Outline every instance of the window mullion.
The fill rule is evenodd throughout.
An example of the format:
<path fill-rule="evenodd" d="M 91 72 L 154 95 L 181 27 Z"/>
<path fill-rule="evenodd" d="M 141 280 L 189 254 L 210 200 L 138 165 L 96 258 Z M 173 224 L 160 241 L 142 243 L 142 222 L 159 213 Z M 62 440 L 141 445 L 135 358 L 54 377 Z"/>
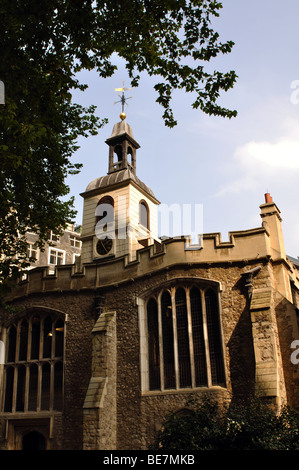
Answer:
<path fill-rule="evenodd" d="M 31 317 L 28 321 L 28 334 L 27 351 L 27 356 L 26 360 L 30 360 L 31 358 L 32 339 L 32 317 L 33 319 L 32 315 Z"/>
<path fill-rule="evenodd" d="M 202 307 L 203 325 L 203 331 L 205 348 L 207 367 L 207 375 L 208 386 L 209 388 L 212 384 L 211 368 L 210 357 L 209 348 L 208 333 L 207 322 L 206 309 L 205 296 L 205 292 L 204 290 L 200 290 L 201 294 Z"/>
<path fill-rule="evenodd" d="M 50 359 L 52 359 L 55 355 L 55 321 L 52 321 L 51 340 L 52 338 L 51 343 L 51 352 Z"/>
<path fill-rule="evenodd" d="M 42 380 L 42 364 L 43 363 L 39 362 L 38 367 L 38 375 L 37 392 L 37 411 L 40 411 L 41 409 L 41 398 Z"/>
<path fill-rule="evenodd" d="M 192 327 L 191 307 L 190 296 L 190 287 L 186 287 L 186 300 L 187 310 L 188 328 L 189 348 L 190 355 L 191 375 L 191 383 L 193 389 L 196 386 L 195 379 L 195 373 L 194 352 L 193 342 Z"/>
<path fill-rule="evenodd" d="M 17 389 L 18 371 L 18 367 L 16 364 L 19 360 L 20 351 L 21 335 L 21 330 L 22 320 L 19 320 L 18 324 L 17 324 L 16 345 L 16 352 L 14 370 L 13 390 L 12 403 L 12 412 L 14 413 L 16 410 L 16 405 Z"/>
<path fill-rule="evenodd" d="M 221 341 L 221 347 L 223 366 L 223 370 L 225 385 L 227 382 L 226 372 L 225 361 L 225 354 L 224 339 L 224 335 L 221 318 L 222 318 L 221 301 L 220 292 L 218 291 L 217 295 L 218 309 L 219 321 L 219 325 Z"/>
<path fill-rule="evenodd" d="M 172 313 L 173 329 L 174 352 L 174 357 L 175 375 L 176 389 L 180 388 L 179 387 L 179 370 L 178 349 L 178 343 L 177 332 L 176 311 L 175 292 L 175 288 L 171 288 L 171 296 L 172 310 L 171 308 Z"/>
<path fill-rule="evenodd" d="M 28 412 L 29 394 L 29 386 L 30 370 L 31 372 L 30 365 L 30 360 L 32 356 L 32 329 L 33 327 L 32 322 L 33 316 L 30 317 L 28 324 L 28 333 L 27 354 L 27 362 L 26 366 L 25 383 L 24 404 L 24 412 Z"/>
<path fill-rule="evenodd" d="M 40 318 L 40 326 L 39 343 L 39 360 L 40 362 L 43 357 L 43 350 L 44 332 L 44 324 L 45 318 L 41 317 L 43 318 Z"/>
<path fill-rule="evenodd" d="M 55 369 L 54 365 L 54 361 L 51 361 L 50 366 L 50 387 L 49 394 L 50 392 L 49 403 L 49 410 L 52 411 L 54 407 L 54 373 Z"/>
<path fill-rule="evenodd" d="M 54 375 L 54 362 L 56 347 L 56 328 L 55 330 L 56 325 L 56 321 L 52 321 L 52 345 L 51 354 L 50 367 L 50 371 L 49 398 L 49 409 L 52 410 L 54 401 L 53 403 L 54 397 L 53 399 L 54 391 L 54 379 L 53 381 Z"/>
<path fill-rule="evenodd" d="M 37 367 L 37 395 L 36 410 L 39 411 L 41 410 L 41 404 L 42 384 L 42 364 L 41 360 L 43 357 L 43 352 L 44 332 L 44 324 L 45 318 L 41 318 L 40 321 L 40 325 L 39 346 L 39 355 Z"/>
<path fill-rule="evenodd" d="M 18 362 L 20 353 L 20 349 L 21 335 L 21 321 L 19 321 L 17 325 L 16 342 L 15 359 L 15 363 Z"/>
<path fill-rule="evenodd" d="M 3 365 L 8 362 L 8 349 L 7 347 L 4 351 L 5 356 L 3 364 L 0 364 L 0 411 L 4 410 L 5 402 L 5 391 L 6 389 L 4 380 L 6 376 L 6 369 Z M 2 330 L 2 340 L 4 344 L 9 346 L 7 339 L 8 335 L 7 334 L 7 329 Z"/>

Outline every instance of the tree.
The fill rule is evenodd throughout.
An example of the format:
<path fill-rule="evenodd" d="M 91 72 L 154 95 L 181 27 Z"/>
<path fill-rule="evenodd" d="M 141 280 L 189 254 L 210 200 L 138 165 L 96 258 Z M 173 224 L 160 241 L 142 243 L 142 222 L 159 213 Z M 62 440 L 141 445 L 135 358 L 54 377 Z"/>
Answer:
<path fill-rule="evenodd" d="M 181 89 L 195 94 L 194 108 L 198 108 L 207 113 L 231 118 L 237 113 L 217 104 L 220 93 L 232 87 L 236 79 L 235 72 L 206 72 L 204 65 L 219 54 L 229 53 L 234 45 L 231 41 L 221 43 L 217 32 L 213 30 L 212 19 L 218 16 L 222 6 L 221 2 L 202 0 L 119 0 L 53 0 L 41 3 L 34 0 L 2 0 L 0 6 L 1 29 L 0 46 L 1 53 L 0 78 L 5 85 L 5 105 L 0 104 L 0 152 L 1 158 L 0 181 L 0 279 L 4 288 L 9 280 L 15 278 L 27 263 L 25 234 L 28 228 L 39 233 L 41 248 L 51 229 L 57 234 L 74 215 L 72 198 L 64 201 L 70 190 L 65 182 L 67 175 L 80 171 L 80 165 L 72 164 L 71 157 L 77 149 L 77 137 L 96 134 L 106 120 L 96 116 L 94 106 L 86 108 L 72 102 L 72 90 L 77 89 L 85 90 L 86 85 L 79 82 L 77 73 L 81 70 L 96 70 L 101 78 L 112 76 L 116 68 L 111 55 L 116 52 L 125 62 L 132 86 L 138 86 L 141 71 L 158 78 L 154 87 L 157 92 L 157 101 L 164 108 L 163 118 L 167 126 L 173 127 L 176 123 L 170 105 L 173 89 Z"/>
<path fill-rule="evenodd" d="M 152 448 L 167 451 L 173 451 L 224 450 L 299 450 L 299 413 L 286 406 L 278 413 L 258 399 L 249 399 L 245 401 L 240 401 L 229 407 L 221 406 L 214 400 L 205 397 L 200 403 L 191 402 L 189 413 L 170 413 L 166 418 Z"/>

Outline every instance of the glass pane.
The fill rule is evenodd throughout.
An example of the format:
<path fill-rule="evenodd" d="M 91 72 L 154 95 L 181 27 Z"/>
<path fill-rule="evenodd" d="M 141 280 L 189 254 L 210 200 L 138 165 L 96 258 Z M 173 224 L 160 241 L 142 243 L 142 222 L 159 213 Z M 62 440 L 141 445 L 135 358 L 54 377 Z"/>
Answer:
<path fill-rule="evenodd" d="M 175 298 L 176 304 L 177 337 L 178 343 L 179 372 L 180 382 L 180 387 L 186 387 L 191 386 L 191 377 L 190 354 L 189 347 L 188 324 L 187 311 L 186 298 L 186 294 L 183 288 L 177 289 Z"/>
<path fill-rule="evenodd" d="M 63 357 L 64 334 L 64 322 L 60 319 L 56 321 L 55 328 L 55 357 Z"/>
<path fill-rule="evenodd" d="M 195 374 L 195 382 L 196 386 L 207 386 L 207 377 L 206 358 L 204 341 L 203 330 L 203 320 L 202 313 L 201 294 L 198 288 L 192 288 L 190 292 L 191 315 L 192 321 L 193 345 L 194 356 Z"/>
<path fill-rule="evenodd" d="M 15 326 L 12 326 L 9 331 L 8 340 L 8 351 L 7 362 L 15 362 L 16 346 L 16 330 Z"/>
<path fill-rule="evenodd" d="M 159 344 L 158 321 L 158 310 L 157 303 L 154 299 L 150 299 L 147 306 L 148 335 L 148 344 L 149 366 L 149 386 L 150 390 L 155 390 L 160 389 L 160 363 Z"/>
<path fill-rule="evenodd" d="M 140 217 L 140 221 L 139 219 L 140 224 L 144 226 L 146 228 L 148 228 L 148 209 L 145 203 L 141 202 L 139 205 Z"/>
<path fill-rule="evenodd" d="M 59 265 L 63 264 L 64 254 L 61 252 L 57 252 L 57 265 Z"/>
<path fill-rule="evenodd" d="M 58 411 L 62 411 L 63 399 L 63 363 L 59 362 L 55 364 L 54 369 L 54 409 Z"/>
<path fill-rule="evenodd" d="M 31 344 L 31 359 L 38 359 L 39 357 L 40 337 L 40 320 L 38 316 L 37 316 L 32 317 Z"/>
<path fill-rule="evenodd" d="M 210 360 L 211 365 L 212 385 L 218 385 L 225 383 L 224 369 L 221 340 L 218 305 L 217 294 L 211 289 L 206 292 L 205 297 L 206 308 L 207 324 L 209 344 Z"/>
<path fill-rule="evenodd" d="M 42 370 L 42 388 L 41 405 L 41 409 L 44 410 L 49 410 L 50 408 L 50 392 L 51 372 L 51 368 L 49 363 L 47 363 L 43 365 Z"/>
<path fill-rule="evenodd" d="M 19 359 L 20 361 L 25 360 L 27 360 L 27 356 L 28 336 L 28 322 L 25 320 L 23 320 L 21 324 L 20 331 L 20 340 Z"/>
<path fill-rule="evenodd" d="M 50 249 L 50 257 L 49 261 L 51 265 L 52 264 L 56 265 L 57 262 L 56 251 Z"/>
<path fill-rule="evenodd" d="M 17 372 L 17 388 L 16 407 L 16 411 L 24 411 L 25 399 L 25 385 L 26 371 L 26 367 L 22 365 L 18 367 Z"/>
<path fill-rule="evenodd" d="M 36 411 L 37 407 L 38 384 L 38 368 L 37 364 L 33 364 L 30 366 L 29 373 L 30 373 L 29 380 L 29 391 L 28 406 L 28 410 L 31 411 Z"/>
<path fill-rule="evenodd" d="M 14 375 L 14 367 L 8 367 L 6 370 L 6 383 L 5 398 L 4 411 L 7 412 L 11 412 L 12 410 L 13 391 Z"/>
<path fill-rule="evenodd" d="M 51 358 L 52 337 L 52 321 L 51 317 L 47 317 L 44 323 L 43 334 L 43 357 L 46 358 Z"/>
<path fill-rule="evenodd" d="M 164 373 L 164 388 L 167 389 L 171 388 L 175 388 L 175 376 L 174 355 L 173 332 L 172 310 L 171 301 L 171 297 L 169 292 L 164 292 L 161 299 L 162 326 L 163 346 Z"/>

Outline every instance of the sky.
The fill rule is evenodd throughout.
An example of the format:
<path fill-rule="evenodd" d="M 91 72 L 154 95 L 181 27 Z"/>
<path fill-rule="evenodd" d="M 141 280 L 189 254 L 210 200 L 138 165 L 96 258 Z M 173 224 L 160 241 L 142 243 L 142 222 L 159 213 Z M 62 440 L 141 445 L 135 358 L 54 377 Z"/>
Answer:
<path fill-rule="evenodd" d="M 137 176 L 152 189 L 157 199 L 164 204 L 198 204 L 203 206 L 203 233 L 220 232 L 224 242 L 229 239 L 229 232 L 260 227 L 262 223 L 259 206 L 265 202 L 264 195 L 268 191 L 281 212 L 284 237 L 287 254 L 295 258 L 299 256 L 299 32 L 298 24 L 299 11 L 299 0 L 223 0 L 223 8 L 214 25 L 222 41 L 233 40 L 235 45 L 231 53 L 220 57 L 210 65 L 223 71 L 235 70 L 239 78 L 233 89 L 222 93 L 219 104 L 238 111 L 238 117 L 230 119 L 205 115 L 202 111 L 191 109 L 192 96 L 182 91 L 175 92 L 171 107 L 178 124 L 172 130 L 166 127 L 162 119 L 163 109 L 155 101 L 157 97 L 153 87 L 155 79 L 142 75 L 139 87 L 125 92 L 126 97 L 131 97 L 125 109 L 127 122 L 131 125 L 134 137 L 141 146 L 137 153 Z M 81 72 L 81 81 L 89 85 L 85 92 L 74 92 L 73 97 L 74 101 L 84 105 L 97 105 L 97 114 L 109 121 L 100 131 L 98 135 L 79 139 L 80 148 L 73 157 L 73 161 L 84 164 L 80 174 L 67 178 L 71 195 L 75 196 L 76 222 L 82 224 L 83 198 L 79 195 L 93 179 L 108 174 L 108 147 L 105 141 L 112 133 L 113 125 L 119 121 L 120 104 L 113 104 L 120 99 L 114 89 L 123 86 L 130 87 L 130 82 L 122 60 L 114 58 L 119 70 L 110 78 L 99 78 L 95 72 Z"/>

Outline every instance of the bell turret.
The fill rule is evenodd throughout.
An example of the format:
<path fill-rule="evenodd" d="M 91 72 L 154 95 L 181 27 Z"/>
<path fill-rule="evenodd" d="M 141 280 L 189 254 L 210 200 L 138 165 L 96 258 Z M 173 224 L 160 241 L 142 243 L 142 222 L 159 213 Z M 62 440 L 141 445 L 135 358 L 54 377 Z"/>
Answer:
<path fill-rule="evenodd" d="M 109 157 L 108 174 L 122 170 L 128 169 L 132 171 L 135 176 L 136 174 L 136 150 L 141 147 L 135 139 L 134 140 L 133 133 L 131 127 L 125 120 L 124 116 L 120 115 L 124 118 L 122 120 L 114 125 L 112 133 L 110 137 L 105 141 L 109 147 Z"/>

